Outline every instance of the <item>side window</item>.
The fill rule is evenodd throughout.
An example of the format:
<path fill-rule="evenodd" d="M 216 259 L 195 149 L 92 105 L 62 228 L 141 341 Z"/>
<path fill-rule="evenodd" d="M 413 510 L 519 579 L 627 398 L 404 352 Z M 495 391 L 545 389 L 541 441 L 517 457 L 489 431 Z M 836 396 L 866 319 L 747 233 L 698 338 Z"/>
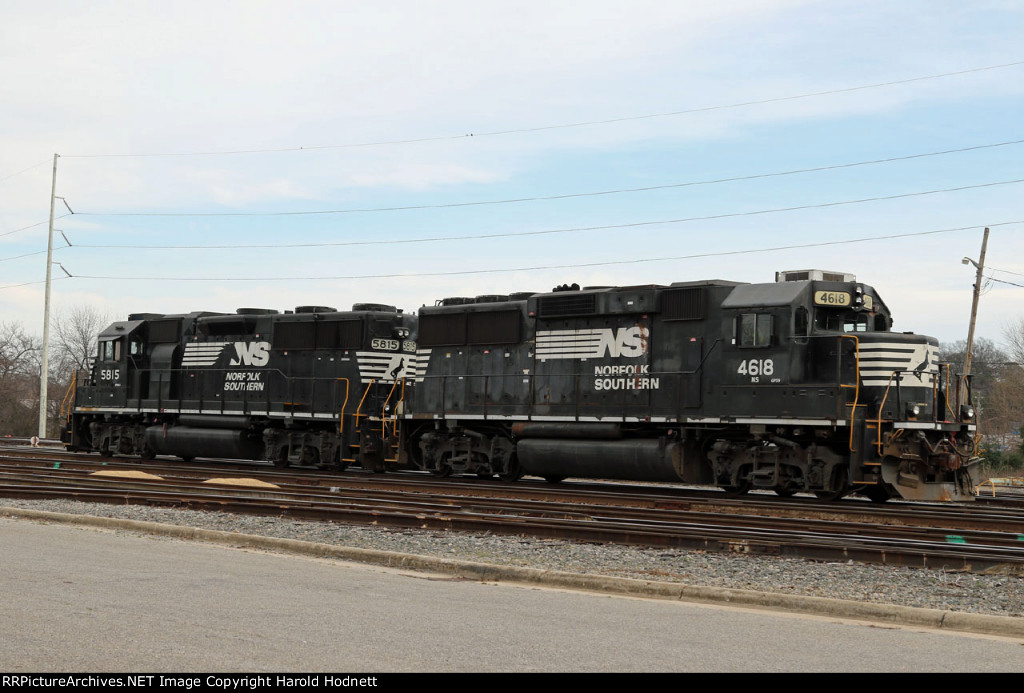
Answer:
<path fill-rule="evenodd" d="M 770 345 L 773 325 L 773 315 L 765 313 L 750 313 L 739 315 L 736 319 L 734 340 L 739 347 L 765 347 Z"/>
<path fill-rule="evenodd" d="M 799 343 L 807 343 L 807 339 L 810 331 L 809 312 L 806 307 L 801 306 L 796 309 L 794 314 L 793 337 Z"/>
<path fill-rule="evenodd" d="M 121 353 L 121 339 L 117 339 L 113 340 L 108 340 L 100 343 L 100 358 L 104 361 L 120 361 Z"/>

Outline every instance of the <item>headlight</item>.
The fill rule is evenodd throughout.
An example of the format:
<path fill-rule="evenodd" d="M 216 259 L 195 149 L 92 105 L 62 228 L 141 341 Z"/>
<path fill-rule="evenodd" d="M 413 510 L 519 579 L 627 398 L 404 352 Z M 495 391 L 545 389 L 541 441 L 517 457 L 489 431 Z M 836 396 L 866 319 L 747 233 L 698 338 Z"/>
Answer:
<path fill-rule="evenodd" d="M 960 409 L 960 413 L 962 421 L 969 421 L 974 419 L 975 415 L 975 410 L 973 406 L 969 405 L 962 405 Z"/>
<path fill-rule="evenodd" d="M 914 419 L 918 417 L 921 410 L 919 405 L 914 403 L 909 403 L 906 408 L 906 413 L 909 418 Z"/>

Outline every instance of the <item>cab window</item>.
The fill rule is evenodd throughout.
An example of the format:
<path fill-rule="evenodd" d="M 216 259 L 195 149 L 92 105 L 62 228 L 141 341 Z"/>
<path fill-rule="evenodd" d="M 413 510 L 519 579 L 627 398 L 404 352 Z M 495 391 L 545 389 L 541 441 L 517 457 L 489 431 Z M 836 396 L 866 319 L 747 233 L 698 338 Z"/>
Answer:
<path fill-rule="evenodd" d="M 773 325 L 773 315 L 766 313 L 749 313 L 737 316 L 734 328 L 734 342 L 741 347 L 764 347 L 770 345 Z"/>
<path fill-rule="evenodd" d="M 121 357 L 121 339 L 114 339 L 100 342 L 99 349 L 100 351 L 99 356 L 102 361 L 120 361 Z"/>
<path fill-rule="evenodd" d="M 793 331 L 793 336 L 797 343 L 805 344 L 810 333 L 810 325 L 809 312 L 806 307 L 798 306 L 794 314 Z"/>

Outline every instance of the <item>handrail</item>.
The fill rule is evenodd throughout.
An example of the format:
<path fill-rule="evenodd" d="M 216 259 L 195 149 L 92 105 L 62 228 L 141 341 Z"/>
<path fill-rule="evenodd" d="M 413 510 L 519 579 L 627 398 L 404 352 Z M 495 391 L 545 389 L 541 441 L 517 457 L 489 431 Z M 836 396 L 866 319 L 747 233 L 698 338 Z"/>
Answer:
<path fill-rule="evenodd" d="M 72 373 L 72 377 L 67 390 L 61 404 L 59 416 L 66 421 L 70 419 L 72 404 L 74 400 L 74 396 L 77 386 L 77 378 L 78 370 L 74 369 Z"/>
<path fill-rule="evenodd" d="M 358 420 L 361 415 L 361 410 L 366 398 L 370 391 L 371 386 L 376 382 L 376 379 L 371 379 L 364 390 L 363 395 L 357 408 L 355 415 L 355 424 L 358 429 Z"/>
<path fill-rule="evenodd" d="M 381 412 L 382 428 L 381 432 L 382 440 L 387 439 L 386 430 L 387 422 L 388 418 L 387 413 L 387 409 L 391 398 L 400 381 L 402 385 L 401 395 L 399 401 L 402 401 L 402 396 L 404 396 L 404 378 L 396 378 L 381 408 Z"/>
<path fill-rule="evenodd" d="M 877 438 L 876 445 L 878 453 L 880 456 L 883 448 L 882 437 L 882 414 L 886 403 L 893 379 L 896 375 L 896 371 L 893 371 L 890 375 L 882 398 L 878 406 L 877 419 L 873 421 L 877 424 Z"/>
<path fill-rule="evenodd" d="M 852 405 L 846 405 L 851 407 L 849 427 L 850 431 L 848 447 L 851 452 L 855 452 L 854 441 L 854 425 L 856 410 L 859 403 L 860 367 L 860 341 L 858 336 L 845 334 L 839 335 L 840 343 L 840 368 L 842 359 L 841 346 L 843 339 L 852 339 L 854 342 L 855 364 L 855 384 L 851 386 L 841 383 L 841 369 L 839 375 L 840 380 L 839 385 L 840 388 L 845 388 L 853 387 L 855 390 L 854 400 Z"/>
<path fill-rule="evenodd" d="M 345 387 L 345 396 L 339 414 L 339 435 L 343 437 L 344 429 L 344 416 L 350 392 L 350 382 L 348 378 L 336 378 L 336 381 L 344 381 Z"/>

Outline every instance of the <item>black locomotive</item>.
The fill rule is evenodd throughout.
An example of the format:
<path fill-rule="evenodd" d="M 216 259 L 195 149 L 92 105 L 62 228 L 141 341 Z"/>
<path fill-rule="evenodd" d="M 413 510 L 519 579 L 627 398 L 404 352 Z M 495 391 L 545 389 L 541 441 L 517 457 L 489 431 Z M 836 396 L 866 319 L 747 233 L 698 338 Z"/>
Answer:
<path fill-rule="evenodd" d="M 813 270 L 779 273 L 770 285 L 709 281 L 626 287 L 560 287 L 549 293 L 447 298 L 410 316 L 390 306 L 358 303 L 349 313 L 321 307 L 301 307 L 293 313 L 242 309 L 237 314 L 135 315 L 101 333 L 97 363 L 77 385 L 65 432 L 68 447 L 111 454 L 233 457 L 344 468 L 352 462 L 374 471 L 411 466 L 440 475 L 470 474 L 514 480 L 527 473 L 553 481 L 579 477 L 713 484 L 737 494 L 757 487 L 785 495 L 806 491 L 831 500 L 855 491 L 879 501 L 895 496 L 918 500 L 962 500 L 974 498 L 969 466 L 975 459 L 975 424 L 968 380 L 938 362 L 935 338 L 891 331 L 891 314 L 874 289 L 850 275 Z"/>

